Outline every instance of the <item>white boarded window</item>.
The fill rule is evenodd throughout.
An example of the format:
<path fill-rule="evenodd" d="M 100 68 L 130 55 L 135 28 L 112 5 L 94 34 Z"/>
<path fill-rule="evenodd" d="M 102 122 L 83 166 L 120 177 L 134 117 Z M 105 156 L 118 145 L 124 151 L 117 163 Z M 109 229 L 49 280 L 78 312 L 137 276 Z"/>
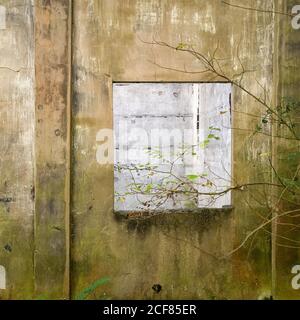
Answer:
<path fill-rule="evenodd" d="M 127 211 L 208 208 L 220 208 L 231 205 L 231 193 L 227 191 L 231 184 L 231 116 L 230 107 L 231 85 L 226 83 L 114 83 L 113 88 L 113 104 L 115 139 L 115 152 L 114 156 L 115 172 L 115 200 L 114 207 L 116 211 Z"/>

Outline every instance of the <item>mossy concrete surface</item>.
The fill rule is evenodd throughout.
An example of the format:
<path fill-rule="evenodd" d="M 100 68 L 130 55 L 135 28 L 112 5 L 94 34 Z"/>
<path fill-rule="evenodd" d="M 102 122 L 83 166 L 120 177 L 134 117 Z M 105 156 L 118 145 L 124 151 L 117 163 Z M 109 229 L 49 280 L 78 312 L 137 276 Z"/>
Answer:
<path fill-rule="evenodd" d="M 0 0 L 0 4 L 6 8 L 6 29 L 0 29 L 0 133 L 0 264 L 6 269 L 6 290 L 0 290 L 0 299 L 74 299 L 95 283 L 102 283 L 85 297 L 91 299 L 248 299 L 297 298 L 297 293 L 291 287 L 290 264 L 299 264 L 299 252 L 286 248 L 276 248 L 270 227 L 259 232 L 239 250 L 229 255 L 266 216 L 266 192 L 271 191 L 263 186 L 233 192 L 233 201 L 231 210 L 217 211 L 164 213 L 142 219 L 138 217 L 121 217 L 114 212 L 114 169 L 112 164 L 101 165 L 96 162 L 97 142 L 96 137 L 99 130 L 113 127 L 112 82 L 215 82 L 223 80 L 209 73 L 184 73 L 170 69 L 201 70 L 201 63 L 193 56 L 149 43 L 156 39 L 175 46 L 181 43 L 192 44 L 198 51 L 211 55 L 215 53 L 222 63 L 224 72 L 230 76 L 247 69 L 242 83 L 255 95 L 261 96 L 265 87 L 270 102 L 275 104 L 281 94 L 299 98 L 299 56 L 300 31 L 292 30 L 289 17 L 270 13 L 271 11 L 291 11 L 292 1 L 275 0 L 269 1 L 239 1 L 240 6 L 260 8 L 256 11 L 230 6 L 221 1 L 193 0 L 184 1 L 166 0 L 85 0 L 79 1 L 63 0 L 22 0 L 8 1 Z M 233 87 L 232 101 L 233 183 L 271 182 L 272 171 L 264 155 L 274 150 L 274 140 L 266 134 L 252 134 L 265 111 L 259 103 L 237 87 Z M 277 147 L 284 150 L 286 146 L 276 142 Z"/>

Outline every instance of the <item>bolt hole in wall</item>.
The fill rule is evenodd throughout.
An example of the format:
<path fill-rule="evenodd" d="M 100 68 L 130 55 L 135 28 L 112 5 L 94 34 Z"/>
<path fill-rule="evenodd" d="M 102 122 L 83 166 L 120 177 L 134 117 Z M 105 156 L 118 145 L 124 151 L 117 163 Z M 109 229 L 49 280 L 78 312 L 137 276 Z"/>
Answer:
<path fill-rule="evenodd" d="M 113 83 L 113 108 L 115 141 L 114 146 L 114 161 L 115 211 L 137 211 L 176 210 L 202 208 L 222 208 L 231 206 L 231 192 L 223 192 L 231 186 L 231 150 L 232 146 L 231 129 L 231 84 L 227 83 Z"/>

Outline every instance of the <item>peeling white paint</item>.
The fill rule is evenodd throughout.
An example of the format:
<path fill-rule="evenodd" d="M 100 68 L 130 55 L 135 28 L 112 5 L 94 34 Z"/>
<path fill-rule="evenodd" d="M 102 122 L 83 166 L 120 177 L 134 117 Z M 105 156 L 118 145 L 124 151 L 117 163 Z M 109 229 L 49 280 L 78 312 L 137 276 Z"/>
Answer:
<path fill-rule="evenodd" d="M 161 12 L 158 8 L 158 5 L 155 0 L 154 2 L 151 1 L 147 2 L 143 1 L 137 1 L 136 6 L 137 17 L 138 23 L 142 28 L 149 26 L 153 27 L 161 23 Z"/>
<path fill-rule="evenodd" d="M 0 65 L 3 69 L 0 74 L 0 80 L 1 84 L 0 95 L 3 102 L 0 109 L 1 128 L 0 141 L 0 152 L 4 155 L 4 160 L 0 165 L 0 172 L 7 168 L 7 158 L 10 162 L 10 169 L 7 174 L 7 182 L 13 192 L 17 205 L 10 208 L 12 216 L 24 218 L 24 233 L 31 234 L 32 223 L 32 216 L 34 209 L 34 204 L 30 199 L 31 196 L 28 187 L 33 185 L 33 167 L 34 148 L 35 94 L 34 85 L 35 81 L 34 58 L 35 53 L 34 46 L 34 27 L 32 19 L 33 15 L 33 1 L 26 1 L 26 5 L 22 6 L 10 6 L 9 11 L 12 23 L 11 27 L 6 20 L 6 30 L 0 32 Z M 5 270 L 2 269 L 0 283 L 3 288 Z M 3 15 L 3 6 L 0 6 L 0 16 Z M 3 20 L 1 19 L 0 23 L 3 27 Z M 8 14 L 8 7 L 6 11 Z"/>
<path fill-rule="evenodd" d="M 6 271 L 4 267 L 0 265 L 0 290 L 5 290 L 6 288 Z"/>
<path fill-rule="evenodd" d="M 180 14 L 179 9 L 175 6 L 174 6 L 171 11 L 171 23 L 174 24 L 178 23 L 179 20 L 180 22 Z"/>
<path fill-rule="evenodd" d="M 89 18 L 90 18 L 94 17 L 95 9 L 95 5 L 93 0 L 92 1 L 88 1 L 87 8 L 87 13 Z"/>
<path fill-rule="evenodd" d="M 208 32 L 214 34 L 216 33 L 216 29 L 214 20 L 213 18 L 214 16 L 212 12 L 212 7 L 210 6 L 208 6 L 206 10 L 202 12 L 195 12 L 193 16 L 193 20 L 194 24 L 199 24 L 201 30 L 205 31 L 203 32 Z"/>

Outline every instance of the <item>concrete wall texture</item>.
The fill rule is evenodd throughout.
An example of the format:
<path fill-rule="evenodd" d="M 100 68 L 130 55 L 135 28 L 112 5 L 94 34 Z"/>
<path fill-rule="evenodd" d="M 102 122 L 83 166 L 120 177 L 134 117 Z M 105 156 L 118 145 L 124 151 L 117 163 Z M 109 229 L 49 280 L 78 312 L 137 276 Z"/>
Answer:
<path fill-rule="evenodd" d="M 269 98 L 275 104 L 278 96 L 289 95 L 299 99 L 300 69 L 300 31 L 292 28 L 290 17 L 272 12 L 291 12 L 294 0 L 238 1 L 239 6 L 258 8 L 260 10 L 248 10 L 226 4 L 218 0 L 81 0 L 0 0 L 0 12 L 5 12 L 5 21 L 0 22 L 0 265 L 4 267 L 5 281 L 1 278 L 0 299 L 73 299 L 98 279 L 107 279 L 87 298 L 94 299 L 112 298 L 121 299 L 234 299 L 299 298 L 299 293 L 290 287 L 291 267 L 300 260 L 299 251 L 274 246 L 274 233 L 260 231 L 253 242 L 232 255 L 227 256 L 257 224 L 256 209 L 260 207 L 259 203 L 248 204 L 253 194 L 234 191 L 232 195 L 233 210 L 163 214 L 147 219 L 125 219 L 114 214 L 114 164 L 100 164 L 96 162 L 97 132 L 104 128 L 113 128 L 112 92 L 113 82 L 219 82 L 223 80 L 209 73 L 179 72 L 173 69 L 193 71 L 200 69 L 199 61 L 193 56 L 151 43 L 155 40 L 176 46 L 180 43 L 192 44 L 200 52 L 213 55 L 217 50 L 219 59 L 227 59 L 223 66 L 225 73 L 235 75 L 242 64 L 247 71 L 243 80 L 244 86 L 257 95 L 265 88 Z M 261 106 L 242 90 L 232 87 L 232 172 L 234 181 L 253 182 L 267 166 L 262 155 L 274 148 L 274 141 L 267 135 L 251 135 L 257 122 L 244 113 L 262 116 Z M 151 288 L 158 283 L 163 288 L 159 293 Z M 252 192 L 259 196 L 263 190 L 257 188 Z M 271 172 L 267 172 L 264 179 L 269 180 Z"/>

